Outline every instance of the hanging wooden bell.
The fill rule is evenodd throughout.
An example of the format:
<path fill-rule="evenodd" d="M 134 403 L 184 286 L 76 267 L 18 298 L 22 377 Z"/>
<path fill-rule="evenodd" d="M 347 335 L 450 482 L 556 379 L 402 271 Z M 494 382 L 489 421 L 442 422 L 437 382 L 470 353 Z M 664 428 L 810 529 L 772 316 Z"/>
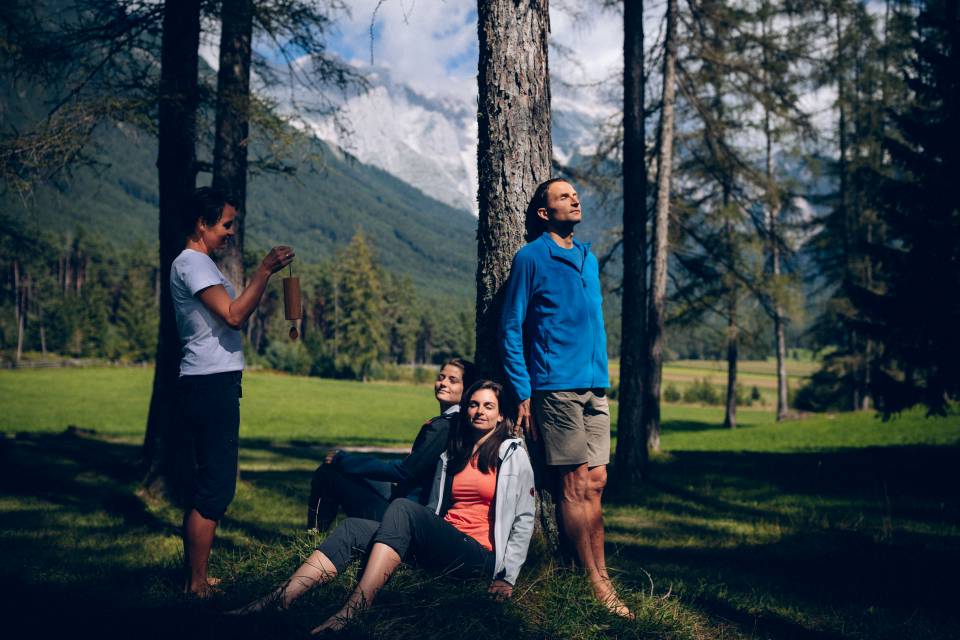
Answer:
<path fill-rule="evenodd" d="M 291 326 L 289 334 L 291 340 L 297 340 L 299 336 L 296 321 L 302 319 L 302 307 L 300 283 L 299 277 L 290 276 L 282 278 L 285 313 L 285 318 L 291 321 Z"/>

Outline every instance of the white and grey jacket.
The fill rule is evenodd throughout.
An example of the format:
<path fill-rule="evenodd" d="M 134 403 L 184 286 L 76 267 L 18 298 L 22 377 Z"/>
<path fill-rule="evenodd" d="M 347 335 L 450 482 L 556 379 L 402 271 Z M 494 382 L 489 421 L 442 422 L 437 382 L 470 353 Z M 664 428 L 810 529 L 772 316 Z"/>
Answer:
<path fill-rule="evenodd" d="M 495 495 L 494 548 L 496 562 L 493 579 L 500 579 L 514 585 L 520 569 L 526 558 L 534 526 L 535 500 L 534 476 L 529 457 L 519 438 L 510 438 L 502 443 L 499 450 L 500 463 L 498 467 Z M 452 477 L 447 475 L 447 453 L 443 451 L 438 462 L 429 501 L 426 506 L 442 517 L 451 505 Z"/>

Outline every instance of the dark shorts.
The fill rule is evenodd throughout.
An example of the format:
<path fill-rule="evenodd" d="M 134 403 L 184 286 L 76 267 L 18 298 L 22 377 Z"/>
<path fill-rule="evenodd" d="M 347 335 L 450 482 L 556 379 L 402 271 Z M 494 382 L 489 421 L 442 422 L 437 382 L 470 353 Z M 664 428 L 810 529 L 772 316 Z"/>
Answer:
<path fill-rule="evenodd" d="M 221 520 L 235 494 L 238 463 L 239 423 L 239 400 L 242 394 L 242 371 L 196 376 L 183 376 L 179 378 L 178 388 L 184 425 L 194 442 L 197 466 L 194 482 L 192 505 L 203 517 L 212 520 Z"/>

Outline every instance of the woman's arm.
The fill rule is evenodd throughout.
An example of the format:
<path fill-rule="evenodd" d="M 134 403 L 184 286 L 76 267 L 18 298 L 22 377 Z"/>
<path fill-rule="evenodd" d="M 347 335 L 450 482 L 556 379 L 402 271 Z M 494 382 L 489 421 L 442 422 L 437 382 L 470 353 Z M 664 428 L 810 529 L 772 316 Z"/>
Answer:
<path fill-rule="evenodd" d="M 332 461 L 342 473 L 360 476 L 373 480 L 389 482 L 407 482 L 417 478 L 430 478 L 436 467 L 437 460 L 446 447 L 449 433 L 450 421 L 442 416 L 429 422 L 423 426 L 415 441 L 420 440 L 422 444 L 401 460 L 386 460 L 372 456 L 351 454 L 347 452 L 337 452 Z"/>
<path fill-rule="evenodd" d="M 248 285 L 234 300 L 230 299 L 225 288 L 221 285 L 210 286 L 197 293 L 200 300 L 210 311 L 234 329 L 240 328 L 256 308 L 260 301 L 271 276 L 289 264 L 295 255 L 292 249 L 286 246 L 276 246 L 266 255 Z"/>

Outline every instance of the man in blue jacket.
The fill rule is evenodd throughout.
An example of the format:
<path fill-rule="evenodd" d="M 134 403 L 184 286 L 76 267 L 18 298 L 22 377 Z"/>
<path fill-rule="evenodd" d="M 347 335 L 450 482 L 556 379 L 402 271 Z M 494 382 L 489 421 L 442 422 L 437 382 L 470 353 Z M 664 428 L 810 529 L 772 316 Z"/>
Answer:
<path fill-rule="evenodd" d="M 506 289 L 500 328 L 502 357 L 507 378 L 515 390 L 519 404 L 517 423 L 535 439 L 543 437 L 547 464 L 559 473 L 562 489 L 560 509 L 564 530 L 571 540 L 598 599 L 617 615 L 633 616 L 615 592 L 606 569 L 601 499 L 610 455 L 610 421 L 606 390 L 609 380 L 598 261 L 587 245 L 574 239 L 574 227 L 583 220 L 579 197 L 571 183 L 556 177 L 538 186 L 527 210 L 528 244 L 515 255 Z"/>

